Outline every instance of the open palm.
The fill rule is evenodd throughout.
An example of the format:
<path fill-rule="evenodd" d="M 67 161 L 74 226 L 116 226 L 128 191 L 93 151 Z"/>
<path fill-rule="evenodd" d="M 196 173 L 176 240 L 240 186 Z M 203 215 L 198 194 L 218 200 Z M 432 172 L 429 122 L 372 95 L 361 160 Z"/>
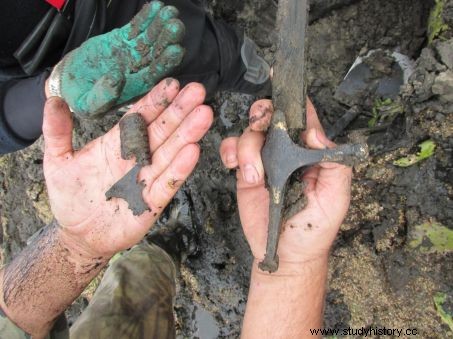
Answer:
<path fill-rule="evenodd" d="M 97 256 L 109 256 L 120 250 L 131 247 L 141 239 L 160 215 L 180 186 L 193 170 L 199 158 L 199 148 L 196 143 L 201 139 L 210 127 L 213 117 L 212 110 L 207 106 L 202 106 L 206 92 L 200 84 L 191 83 L 179 92 L 179 83 L 171 78 L 161 82 L 145 97 L 133 106 L 128 113 L 137 112 L 141 113 L 148 125 L 149 143 L 152 156 L 152 165 L 146 166 L 140 171 L 139 180 L 143 180 L 146 185 L 143 191 L 143 198 L 151 210 L 135 217 L 124 200 L 116 198 L 107 201 L 104 193 L 135 165 L 135 160 L 125 160 L 121 159 L 119 125 L 115 126 L 105 135 L 91 142 L 79 151 L 74 151 L 72 147 L 72 121 L 68 107 L 61 99 L 52 98 L 46 103 L 43 129 L 45 141 L 44 171 L 50 199 L 51 208 L 65 235 L 85 250 Z"/>

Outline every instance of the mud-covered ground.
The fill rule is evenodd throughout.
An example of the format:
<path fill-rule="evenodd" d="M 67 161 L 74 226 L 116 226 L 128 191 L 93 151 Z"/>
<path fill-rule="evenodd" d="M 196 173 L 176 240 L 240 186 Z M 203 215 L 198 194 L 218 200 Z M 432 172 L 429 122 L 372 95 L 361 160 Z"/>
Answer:
<path fill-rule="evenodd" d="M 434 2 L 419 0 L 313 0 L 308 39 L 308 90 L 327 129 L 348 109 L 334 98 L 335 91 L 357 56 L 377 48 L 396 50 L 416 60 L 416 70 L 396 101 L 401 108 L 389 118 L 380 120 L 370 128 L 369 123 L 375 109 L 373 100 L 360 103 L 361 114 L 336 141 L 345 141 L 353 132 L 367 138 L 371 152 L 369 160 L 355 168 L 351 208 L 332 251 L 324 326 L 340 328 L 382 327 L 393 328 L 416 328 L 423 338 L 452 338 L 453 331 L 441 318 L 442 311 L 453 314 L 453 252 L 451 240 L 453 227 L 453 176 L 452 161 L 453 131 L 453 46 L 451 30 L 453 14 L 453 1 L 442 0 L 445 26 L 440 38 L 429 44 L 428 19 Z M 249 249 L 243 237 L 235 204 L 235 175 L 223 169 L 217 152 L 220 142 L 225 136 L 238 135 L 247 124 L 247 110 L 255 98 L 244 95 L 220 93 L 212 103 L 218 117 L 214 126 L 202 142 L 202 157 L 195 173 L 185 186 L 194 204 L 194 215 L 199 241 L 198 254 L 188 259 L 181 269 L 181 284 L 175 310 L 178 317 L 178 332 L 181 337 L 194 338 L 238 337 L 246 302 L 250 262 Z M 43 183 L 41 140 L 28 150 L 0 158 L 2 249 L 2 260 L 6 262 L 25 245 L 28 237 L 50 220 L 51 216 Z M 213 14 L 246 31 L 263 48 L 263 54 L 271 63 L 274 48 L 272 44 L 276 5 L 274 0 L 210 0 L 207 5 Z M 75 139 L 77 144 L 82 145 L 110 128 L 119 117 L 110 117 L 96 124 L 78 123 Z M 418 144 L 431 139 L 436 146 L 434 155 L 407 168 L 395 166 L 393 161 L 418 152 Z M 422 236 L 432 229 L 441 230 L 432 237 Z M 434 302 L 445 298 L 444 303 Z"/>

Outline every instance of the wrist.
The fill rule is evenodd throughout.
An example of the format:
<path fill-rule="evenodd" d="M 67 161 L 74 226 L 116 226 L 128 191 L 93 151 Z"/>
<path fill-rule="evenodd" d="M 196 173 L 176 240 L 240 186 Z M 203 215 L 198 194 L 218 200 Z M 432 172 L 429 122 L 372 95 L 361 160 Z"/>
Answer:
<path fill-rule="evenodd" d="M 254 258 L 252 265 L 252 278 L 263 280 L 275 279 L 276 280 L 282 280 L 286 278 L 292 279 L 293 278 L 304 277 L 308 274 L 311 274 L 315 271 L 326 271 L 328 266 L 329 252 L 314 255 L 302 260 L 294 261 L 280 261 L 278 269 L 275 273 L 270 273 L 266 271 L 262 271 L 259 267 L 259 263 L 261 260 Z"/>
<path fill-rule="evenodd" d="M 87 253 L 65 240 L 64 233 L 59 225 L 54 221 L 49 225 L 44 227 L 26 248 L 4 268 L 0 286 L 2 293 L 0 297 L 0 304 L 4 312 L 15 324 L 34 337 L 43 337 L 50 329 L 54 321 L 80 294 L 107 262 L 104 258 L 93 258 Z"/>
<path fill-rule="evenodd" d="M 309 329 L 322 327 L 322 313 L 325 296 L 327 276 L 328 256 L 322 256 L 303 262 L 289 262 L 281 261 L 278 270 L 271 274 L 261 271 L 258 267 L 259 260 L 254 260 L 247 304 L 242 331 L 242 338 L 254 338 L 262 336 L 262 333 L 278 333 L 280 338 L 304 338 L 309 336 Z"/>
<path fill-rule="evenodd" d="M 68 261 L 72 262 L 76 267 L 78 273 L 84 273 L 86 268 L 103 266 L 108 263 L 108 262 L 113 255 L 101 255 L 93 249 L 86 245 L 85 241 L 75 236 L 59 225 L 55 219 L 54 222 L 58 241 L 67 253 Z"/>

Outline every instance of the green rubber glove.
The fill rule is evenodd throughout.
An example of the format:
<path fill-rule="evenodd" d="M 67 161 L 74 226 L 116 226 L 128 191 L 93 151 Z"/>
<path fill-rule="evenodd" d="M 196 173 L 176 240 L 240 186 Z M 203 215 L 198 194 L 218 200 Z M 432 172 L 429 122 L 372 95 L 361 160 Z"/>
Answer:
<path fill-rule="evenodd" d="M 159 81 L 177 67 L 182 61 L 184 54 L 184 49 L 178 44 L 182 41 L 185 31 L 184 24 L 177 18 L 178 12 L 174 6 L 165 6 L 159 1 L 151 1 L 134 17 L 132 21 L 123 27 L 102 35 L 89 39 L 78 48 L 66 55 L 54 69 L 49 79 L 49 90 L 52 95 L 60 96 L 65 100 L 76 115 L 83 118 L 92 118 L 100 116 L 115 107 L 123 105 L 143 95 Z"/>

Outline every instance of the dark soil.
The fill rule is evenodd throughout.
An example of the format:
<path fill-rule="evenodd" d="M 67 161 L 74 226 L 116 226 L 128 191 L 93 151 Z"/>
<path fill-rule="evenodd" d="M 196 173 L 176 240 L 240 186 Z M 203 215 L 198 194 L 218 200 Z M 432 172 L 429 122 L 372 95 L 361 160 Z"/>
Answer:
<path fill-rule="evenodd" d="M 433 296 L 439 291 L 453 297 L 453 253 L 448 251 L 423 252 L 409 247 L 409 238 L 417 225 L 436 222 L 453 230 L 453 171 L 452 167 L 453 127 L 453 108 L 451 96 L 451 40 L 439 41 L 428 47 L 426 29 L 432 2 L 420 0 L 390 0 L 322 1 L 312 0 L 313 10 L 308 36 L 308 91 L 326 127 L 333 125 L 348 108 L 334 99 L 335 91 L 357 56 L 378 48 L 401 51 L 417 61 L 415 73 L 399 95 L 404 111 L 379 128 L 368 129 L 370 103 L 364 103 L 358 118 L 336 141 L 341 142 L 349 138 L 353 129 L 369 142 L 371 153 L 369 160 L 355 168 L 351 208 L 332 251 L 324 326 L 337 328 L 352 327 L 418 328 L 422 338 L 447 338 L 453 335 L 450 329 L 442 321 L 434 306 Z M 178 333 L 183 338 L 238 338 L 246 302 L 251 256 L 240 226 L 235 199 L 235 175 L 222 168 L 218 152 L 221 140 L 226 136 L 239 135 L 247 125 L 247 111 L 256 98 L 246 95 L 219 93 L 212 103 L 218 118 L 213 127 L 201 143 L 203 152 L 198 168 L 185 186 L 194 204 L 194 215 L 200 240 L 198 256 L 190 257 L 181 267 L 181 285 L 176 305 Z M 25 245 L 28 237 L 52 219 L 43 185 L 41 140 L 25 151 L 0 158 L 3 261 L 7 261 Z M 242 29 L 262 47 L 265 58 L 271 63 L 273 56 L 273 24 L 276 8 L 274 0 L 209 0 L 209 8 L 213 14 Z M 104 133 L 118 120 L 119 116 L 106 118 L 97 123 L 77 122 L 75 141 L 79 146 Z M 429 138 L 438 145 L 433 156 L 408 168 L 395 167 L 392 161 L 418 151 L 417 144 Z M 451 11 L 453 1 L 446 1 L 445 10 Z"/>

